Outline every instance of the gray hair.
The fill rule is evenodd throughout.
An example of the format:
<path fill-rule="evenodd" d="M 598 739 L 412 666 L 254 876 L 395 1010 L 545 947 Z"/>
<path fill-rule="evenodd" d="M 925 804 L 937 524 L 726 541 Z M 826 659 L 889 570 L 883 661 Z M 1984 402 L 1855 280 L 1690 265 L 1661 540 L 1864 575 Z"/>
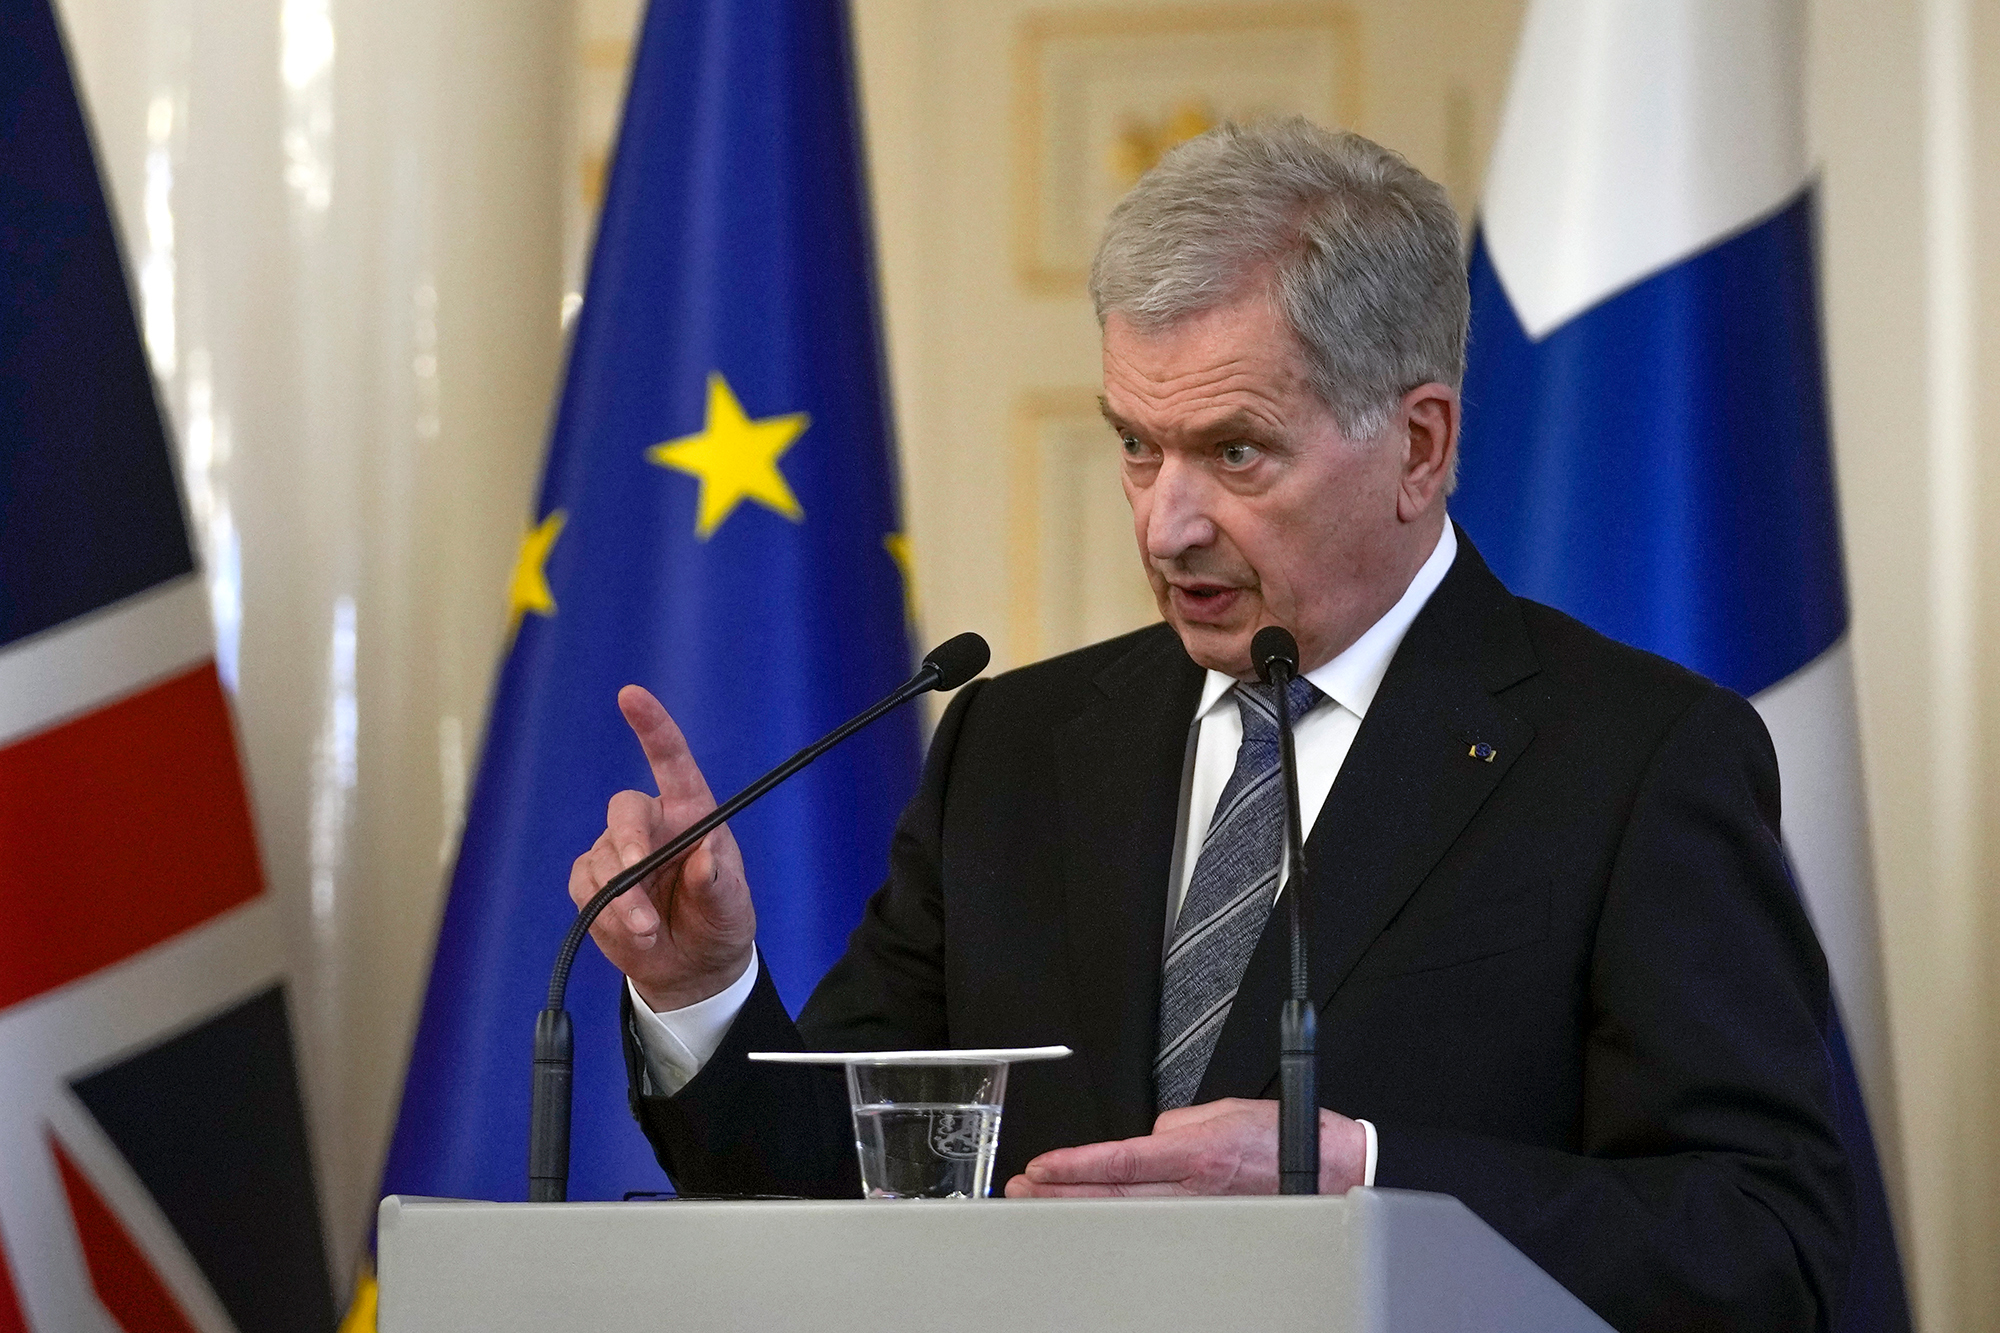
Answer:
<path fill-rule="evenodd" d="M 1297 116 L 1242 125 L 1225 124 L 1170 151 L 1113 209 L 1091 269 L 1090 290 L 1100 325 L 1116 310 L 1141 331 L 1154 331 L 1234 299 L 1263 272 L 1304 353 L 1313 386 L 1350 439 L 1376 438 L 1408 389 L 1433 380 L 1458 389 L 1463 375 L 1469 299 L 1458 221 L 1445 191 L 1396 153 L 1351 132 L 1331 132 Z"/>

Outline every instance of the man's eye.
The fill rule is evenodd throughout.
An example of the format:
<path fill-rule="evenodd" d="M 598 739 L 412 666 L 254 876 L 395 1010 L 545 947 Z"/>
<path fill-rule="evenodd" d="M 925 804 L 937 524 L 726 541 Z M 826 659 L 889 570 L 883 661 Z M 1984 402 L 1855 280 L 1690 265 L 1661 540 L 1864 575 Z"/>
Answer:
<path fill-rule="evenodd" d="M 1249 443 L 1233 442 L 1222 446 L 1218 452 L 1225 465 L 1232 467 L 1242 467 L 1253 461 L 1258 453 L 1257 447 Z"/>
<path fill-rule="evenodd" d="M 1136 459 L 1145 456 L 1145 446 L 1134 436 L 1130 434 L 1123 434 L 1120 438 L 1121 447 L 1126 457 Z"/>

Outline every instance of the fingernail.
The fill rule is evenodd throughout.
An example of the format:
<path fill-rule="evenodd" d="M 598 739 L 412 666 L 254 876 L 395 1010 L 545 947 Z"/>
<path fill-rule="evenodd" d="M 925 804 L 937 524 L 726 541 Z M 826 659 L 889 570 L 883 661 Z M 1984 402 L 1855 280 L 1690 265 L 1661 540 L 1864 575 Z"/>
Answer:
<path fill-rule="evenodd" d="M 644 850 L 634 845 L 629 845 L 621 850 L 621 856 L 622 868 L 628 869 L 639 861 L 645 854 Z"/>

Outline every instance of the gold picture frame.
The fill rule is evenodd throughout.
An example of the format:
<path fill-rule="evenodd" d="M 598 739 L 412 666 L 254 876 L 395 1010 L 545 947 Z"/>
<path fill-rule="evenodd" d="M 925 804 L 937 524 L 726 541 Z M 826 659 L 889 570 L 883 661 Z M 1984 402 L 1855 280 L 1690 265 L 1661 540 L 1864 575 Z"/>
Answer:
<path fill-rule="evenodd" d="M 1363 95 L 1359 21 L 1346 5 L 1299 0 L 1289 3 L 1031 12 L 1020 21 L 1015 48 L 1015 259 L 1022 286 L 1037 294 L 1075 296 L 1085 288 L 1090 254 L 1110 204 L 1164 150 L 1221 120 L 1298 112 L 1330 125 L 1351 126 L 1361 118 Z"/>

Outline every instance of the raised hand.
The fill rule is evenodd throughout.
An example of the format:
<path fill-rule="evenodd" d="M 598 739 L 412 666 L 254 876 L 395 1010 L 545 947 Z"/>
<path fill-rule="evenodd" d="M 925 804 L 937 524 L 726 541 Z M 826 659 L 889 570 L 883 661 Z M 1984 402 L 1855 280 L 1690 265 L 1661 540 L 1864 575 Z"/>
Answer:
<path fill-rule="evenodd" d="M 1005 1186 L 1007 1197 L 1072 1197 L 1168 1195 L 1269 1194 L 1277 1193 L 1278 1102 L 1265 1100 L 1225 1099 L 1161 1113 L 1150 1136 L 1053 1150 L 1035 1158 Z M 1362 1183 L 1366 1151 L 1365 1133 L 1357 1122 L 1324 1109 L 1320 1111 L 1321 1193 L 1341 1193 Z"/>
<path fill-rule="evenodd" d="M 592 936 L 609 960 L 633 981 L 641 997 L 657 1011 L 683 1007 L 727 989 L 748 967 L 753 948 L 755 916 L 738 846 L 726 825 L 714 831 L 677 863 L 670 863 L 608 905 L 592 927 Z M 716 803 L 680 731 L 663 706 L 646 690 L 633 684 L 620 691 L 618 705 L 647 758 L 660 794 L 626 790 L 610 798 L 605 833 L 572 865 L 569 896 L 580 908 L 611 878 L 715 808 Z"/>

